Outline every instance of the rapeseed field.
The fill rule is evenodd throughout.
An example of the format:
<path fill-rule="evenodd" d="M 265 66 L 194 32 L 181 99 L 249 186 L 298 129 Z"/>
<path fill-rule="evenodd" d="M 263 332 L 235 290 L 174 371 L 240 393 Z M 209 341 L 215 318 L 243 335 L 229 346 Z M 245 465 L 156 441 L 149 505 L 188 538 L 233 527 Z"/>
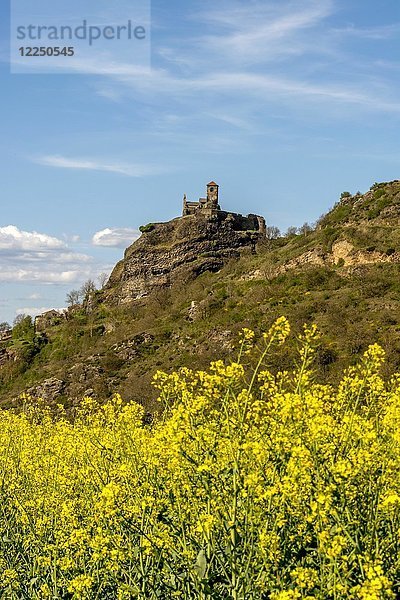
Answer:
<path fill-rule="evenodd" d="M 39 401 L 26 398 L 23 411 L 0 411 L 0 597 L 6 599 L 136 599 L 330 600 L 371 600 L 400 598 L 400 374 L 385 382 L 378 373 L 385 353 L 377 344 L 369 347 L 359 364 L 349 368 L 336 388 L 316 382 L 311 368 L 318 335 L 315 327 L 305 327 L 299 343 L 298 361 L 290 372 L 271 373 L 268 367 L 268 358 L 290 333 L 289 323 L 282 316 L 259 340 L 250 329 L 243 329 L 235 363 L 213 362 L 208 371 L 181 370 L 171 374 L 159 372 L 154 377 L 162 408 L 152 424 L 144 424 L 143 408 L 135 404 L 124 405 L 119 395 L 102 406 L 87 397 L 73 419 L 61 410 L 56 416 Z M 256 369 L 246 366 L 256 357 Z"/>

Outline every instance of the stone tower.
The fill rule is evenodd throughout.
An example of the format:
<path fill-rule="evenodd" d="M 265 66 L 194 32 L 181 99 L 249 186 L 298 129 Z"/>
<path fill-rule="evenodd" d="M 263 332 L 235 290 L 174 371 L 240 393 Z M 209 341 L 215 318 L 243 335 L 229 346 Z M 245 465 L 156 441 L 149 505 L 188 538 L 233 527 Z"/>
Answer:
<path fill-rule="evenodd" d="M 219 201 L 218 203 L 219 197 L 219 186 L 213 181 L 211 181 L 211 182 L 207 184 L 207 208 L 214 210 L 220 210 Z"/>

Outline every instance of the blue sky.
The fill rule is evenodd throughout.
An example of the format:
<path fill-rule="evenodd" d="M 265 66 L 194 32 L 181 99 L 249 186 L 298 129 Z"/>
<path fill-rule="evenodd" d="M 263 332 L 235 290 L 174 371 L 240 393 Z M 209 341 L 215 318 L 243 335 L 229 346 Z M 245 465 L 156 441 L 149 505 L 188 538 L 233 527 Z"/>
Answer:
<path fill-rule="evenodd" d="M 400 116 L 400 7 L 397 0 L 281 0 L 199 1 L 152 0 L 152 69 L 137 69 L 125 56 L 119 60 L 82 60 L 75 74 L 11 75 L 8 60 L 9 10 L 4 2 L 0 8 L 0 166 L 1 188 L 0 236 L 0 320 L 12 320 L 20 311 L 33 312 L 63 306 L 67 291 L 78 287 L 85 280 L 110 270 L 143 223 L 170 219 L 180 214 L 183 193 L 193 200 L 204 194 L 205 184 L 212 179 L 221 185 L 221 202 L 224 207 L 241 213 L 256 212 L 281 229 L 315 220 L 332 206 L 342 191 L 365 191 L 375 182 L 400 178 L 399 124 Z M 86 0 L 86 12 L 96 0 Z"/>

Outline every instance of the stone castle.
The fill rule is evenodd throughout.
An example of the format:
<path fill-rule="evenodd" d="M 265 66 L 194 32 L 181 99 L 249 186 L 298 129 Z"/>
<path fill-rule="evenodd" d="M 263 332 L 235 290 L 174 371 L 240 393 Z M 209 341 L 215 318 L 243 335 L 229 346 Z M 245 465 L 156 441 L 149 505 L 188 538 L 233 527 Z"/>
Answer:
<path fill-rule="evenodd" d="M 200 198 L 198 202 L 188 201 L 185 193 L 183 200 L 183 208 L 182 217 L 193 215 L 206 217 L 218 220 L 220 222 L 226 221 L 226 224 L 230 223 L 233 229 L 239 231 L 245 231 L 245 230 L 258 232 L 259 235 L 263 237 L 266 233 L 266 225 L 265 220 L 262 216 L 250 214 L 245 217 L 237 213 L 228 212 L 221 210 L 219 203 L 219 185 L 212 180 L 207 186 L 206 198 Z"/>
<path fill-rule="evenodd" d="M 189 281 L 207 271 L 212 272 L 219 271 L 228 261 L 240 257 L 242 252 L 256 252 L 257 244 L 266 237 L 266 225 L 263 216 L 252 214 L 245 216 L 237 213 L 221 210 L 219 202 L 219 186 L 212 180 L 207 186 L 206 197 L 194 203 L 184 197 L 182 215 L 167 222 L 150 224 L 142 228 L 142 235 L 130 246 L 125 250 L 124 257 L 115 267 L 105 289 L 105 295 L 110 303 L 123 304 L 142 299 L 153 291 L 162 288 L 170 288 L 176 282 L 184 282 Z"/>
<path fill-rule="evenodd" d="M 207 185 L 207 198 L 200 198 L 198 202 L 194 202 L 188 201 L 185 194 L 183 201 L 183 216 L 195 214 L 199 211 L 205 216 L 211 216 L 215 214 L 221 210 L 219 204 L 219 186 L 213 181 Z"/>

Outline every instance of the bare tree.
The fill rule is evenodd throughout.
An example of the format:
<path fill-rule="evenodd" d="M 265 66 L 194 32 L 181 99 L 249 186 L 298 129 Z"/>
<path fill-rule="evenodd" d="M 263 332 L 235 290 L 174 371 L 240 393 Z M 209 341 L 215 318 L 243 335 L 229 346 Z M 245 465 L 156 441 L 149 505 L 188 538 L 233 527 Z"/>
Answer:
<path fill-rule="evenodd" d="M 305 222 L 299 229 L 299 233 L 302 235 L 308 235 L 311 231 L 312 233 L 313 229 L 311 225 L 307 222 Z"/>
<path fill-rule="evenodd" d="M 290 237 L 296 235 L 298 230 L 297 227 L 293 226 L 289 226 L 285 234 L 286 237 Z"/>
<path fill-rule="evenodd" d="M 279 238 L 281 234 L 279 228 L 275 226 L 268 226 L 266 229 L 266 236 L 268 240 L 273 240 Z"/>
<path fill-rule="evenodd" d="M 23 313 L 19 314 L 14 318 L 13 324 L 13 328 L 14 327 L 21 324 L 28 316 L 27 314 Z"/>
<path fill-rule="evenodd" d="M 321 228 L 322 224 L 323 224 L 324 220 L 326 217 L 326 213 L 324 213 L 320 215 L 320 216 L 316 221 L 314 225 L 314 228 L 317 229 Z"/>
<path fill-rule="evenodd" d="M 79 291 L 80 295 L 83 299 L 86 299 L 90 294 L 94 293 L 97 289 L 95 283 L 92 279 L 88 279 L 87 281 L 83 283 Z"/>
<path fill-rule="evenodd" d="M 79 304 L 80 302 L 81 294 L 80 296 L 80 291 L 76 290 L 72 290 L 67 294 L 66 298 L 66 302 L 70 307 L 75 306 Z"/>
<path fill-rule="evenodd" d="M 98 280 L 100 288 L 101 289 L 103 289 L 107 283 L 109 278 L 109 275 L 106 273 L 104 272 L 99 275 Z"/>

